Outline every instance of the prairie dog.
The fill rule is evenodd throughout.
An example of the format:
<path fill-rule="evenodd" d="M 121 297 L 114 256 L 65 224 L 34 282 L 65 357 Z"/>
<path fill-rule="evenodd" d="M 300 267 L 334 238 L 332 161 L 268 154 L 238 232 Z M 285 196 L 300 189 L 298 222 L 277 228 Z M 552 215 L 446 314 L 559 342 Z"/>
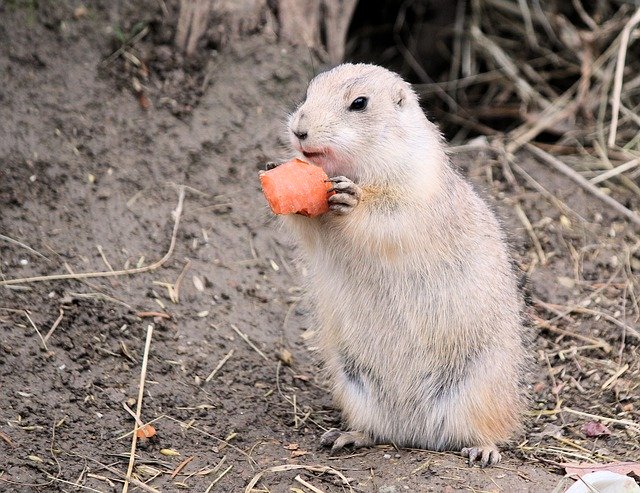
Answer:
<path fill-rule="evenodd" d="M 509 439 L 519 425 L 524 403 L 521 378 L 525 357 L 521 299 L 502 230 L 491 210 L 449 163 L 444 142 L 436 126 L 427 120 L 410 85 L 394 73 L 372 64 L 343 64 L 312 79 L 304 101 L 289 118 L 288 127 L 292 147 L 307 160 L 325 169 L 337 193 L 330 197 L 330 212 L 318 217 L 288 216 L 284 220 L 296 235 L 310 274 L 308 290 L 315 307 L 321 352 L 331 382 L 334 399 L 342 411 L 348 430 L 329 430 L 320 442 L 336 451 L 347 445 L 361 446 L 384 443 L 435 450 L 460 450 L 470 464 L 493 465 L 501 460 L 497 445 Z"/>

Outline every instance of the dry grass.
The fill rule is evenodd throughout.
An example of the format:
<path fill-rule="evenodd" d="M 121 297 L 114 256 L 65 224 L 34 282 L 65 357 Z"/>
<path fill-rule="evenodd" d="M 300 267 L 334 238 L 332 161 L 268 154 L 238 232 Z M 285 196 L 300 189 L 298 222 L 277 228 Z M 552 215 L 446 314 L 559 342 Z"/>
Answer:
<path fill-rule="evenodd" d="M 639 457 L 640 420 L 636 403 L 640 401 L 640 368 L 638 361 L 640 311 L 637 296 L 640 278 L 640 242 L 638 238 L 640 186 L 640 51 L 638 47 L 640 8 L 627 1 L 582 2 L 470 0 L 466 8 L 458 10 L 453 36 L 451 69 L 446 79 L 415 86 L 423 96 L 434 95 L 436 118 L 459 130 L 453 139 L 453 152 L 471 156 L 483 151 L 489 160 L 485 168 L 488 186 L 494 187 L 496 169 L 502 176 L 502 189 L 529 241 L 521 265 L 534 280 L 534 291 L 562 293 L 563 301 L 535 299 L 531 314 L 538 337 L 536 346 L 538 367 L 545 370 L 532 390 L 537 408 L 532 413 L 533 423 L 519 449 L 524 456 L 553 464 L 578 461 L 603 462 Z M 579 192 L 600 201 L 602 213 L 589 218 L 575 212 L 561 198 Z M 593 420 L 608 425 L 612 435 L 605 448 L 602 438 L 586 438 L 579 425 Z M 536 181 L 522 163 L 536 161 L 546 169 L 545 182 Z M 553 275 L 557 259 L 568 258 L 573 268 L 572 276 Z M 573 187 L 558 194 L 558 184 L 568 177 Z M 542 279 L 560 284 L 558 290 L 535 284 Z M 416 60 L 408 58 L 405 65 L 413 68 Z M 607 224 L 603 217 L 621 217 Z M 397 51 L 407 57 L 401 46 Z"/>
<path fill-rule="evenodd" d="M 634 45 L 638 35 L 637 25 L 640 20 L 640 10 L 629 3 L 610 1 L 600 2 L 588 13 L 579 0 L 571 2 L 513 2 L 505 0 L 472 0 L 466 12 L 460 11 L 454 35 L 452 62 L 449 80 L 416 86 L 421 94 L 444 93 L 455 102 L 441 118 L 463 128 L 453 140 L 457 145 L 480 133 L 505 143 L 505 150 L 512 154 L 527 144 L 532 144 L 556 156 L 562 155 L 571 169 L 594 184 L 623 185 L 640 197 L 640 189 L 635 181 L 640 175 L 637 165 L 640 154 L 640 119 L 637 115 L 640 105 L 640 53 Z"/>
<path fill-rule="evenodd" d="M 0 280 L 0 287 L 7 286 L 23 285 L 35 282 L 50 282 L 64 280 L 78 280 L 133 275 L 153 271 L 159 268 L 167 262 L 171 257 L 176 244 L 176 240 L 183 208 L 185 193 L 184 187 L 180 187 L 178 204 L 174 213 L 175 217 L 173 230 L 168 251 L 161 259 L 149 265 L 115 271 L 112 269 L 107 261 L 106 263 L 110 270 L 101 272 L 94 272 L 74 273 L 45 276 L 37 276 L 26 278 L 4 279 Z M 181 275 L 175 283 L 178 287 L 181 280 Z M 176 287 L 175 290 L 180 289 Z"/>

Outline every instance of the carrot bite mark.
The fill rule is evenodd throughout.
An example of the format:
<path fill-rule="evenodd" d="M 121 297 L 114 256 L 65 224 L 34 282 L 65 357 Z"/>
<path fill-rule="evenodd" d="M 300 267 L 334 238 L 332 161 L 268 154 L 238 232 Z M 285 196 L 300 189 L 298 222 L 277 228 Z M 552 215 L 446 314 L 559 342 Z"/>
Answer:
<path fill-rule="evenodd" d="M 330 191 L 332 185 L 323 169 L 298 159 L 293 159 L 259 175 L 263 192 L 274 214 L 300 214 L 310 217 L 314 217 L 326 213 L 329 209 L 328 197 L 334 193 Z"/>

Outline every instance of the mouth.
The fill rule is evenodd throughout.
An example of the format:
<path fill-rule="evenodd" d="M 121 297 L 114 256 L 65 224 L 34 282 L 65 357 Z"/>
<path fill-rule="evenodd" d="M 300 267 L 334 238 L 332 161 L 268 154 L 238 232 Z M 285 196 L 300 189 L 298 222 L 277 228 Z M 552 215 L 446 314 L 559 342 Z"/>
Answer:
<path fill-rule="evenodd" d="M 327 147 L 319 146 L 305 145 L 297 139 L 291 141 L 293 146 L 293 147 L 304 156 L 305 159 L 314 164 L 321 166 L 333 158 L 333 153 L 331 149 Z"/>
<path fill-rule="evenodd" d="M 342 175 L 347 176 L 350 171 L 348 166 L 344 166 L 341 159 L 335 154 L 334 150 L 328 147 L 311 149 L 305 149 L 299 146 L 298 151 L 302 153 L 305 159 L 312 164 L 319 166 L 330 176 L 337 176 Z"/>
<path fill-rule="evenodd" d="M 326 153 L 322 151 L 302 151 L 303 155 L 308 159 L 312 159 L 324 156 L 326 155 Z"/>

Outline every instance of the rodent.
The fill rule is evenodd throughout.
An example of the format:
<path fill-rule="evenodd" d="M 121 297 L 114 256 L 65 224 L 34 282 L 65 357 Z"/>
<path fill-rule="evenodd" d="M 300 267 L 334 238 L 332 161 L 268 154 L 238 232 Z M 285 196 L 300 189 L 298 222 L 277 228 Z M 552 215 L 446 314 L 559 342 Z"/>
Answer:
<path fill-rule="evenodd" d="M 398 75 L 379 66 L 364 64 L 344 64 L 316 76 L 309 85 L 305 99 L 289 117 L 288 126 L 292 147 L 305 159 L 325 169 L 337 193 L 329 198 L 330 212 L 318 217 L 288 216 L 284 220 L 294 233 L 309 271 L 308 291 L 313 304 L 319 335 L 318 343 L 331 384 L 334 399 L 342 411 L 347 430 L 329 429 L 320 440 L 334 452 L 347 445 L 360 446 L 383 443 L 434 450 L 460 450 L 470 464 L 495 465 L 502 458 L 497 446 L 510 438 L 519 428 L 526 401 L 522 380 L 526 357 L 522 298 L 504 234 L 494 213 L 451 165 L 439 129 L 427 119 L 412 88 Z"/>

